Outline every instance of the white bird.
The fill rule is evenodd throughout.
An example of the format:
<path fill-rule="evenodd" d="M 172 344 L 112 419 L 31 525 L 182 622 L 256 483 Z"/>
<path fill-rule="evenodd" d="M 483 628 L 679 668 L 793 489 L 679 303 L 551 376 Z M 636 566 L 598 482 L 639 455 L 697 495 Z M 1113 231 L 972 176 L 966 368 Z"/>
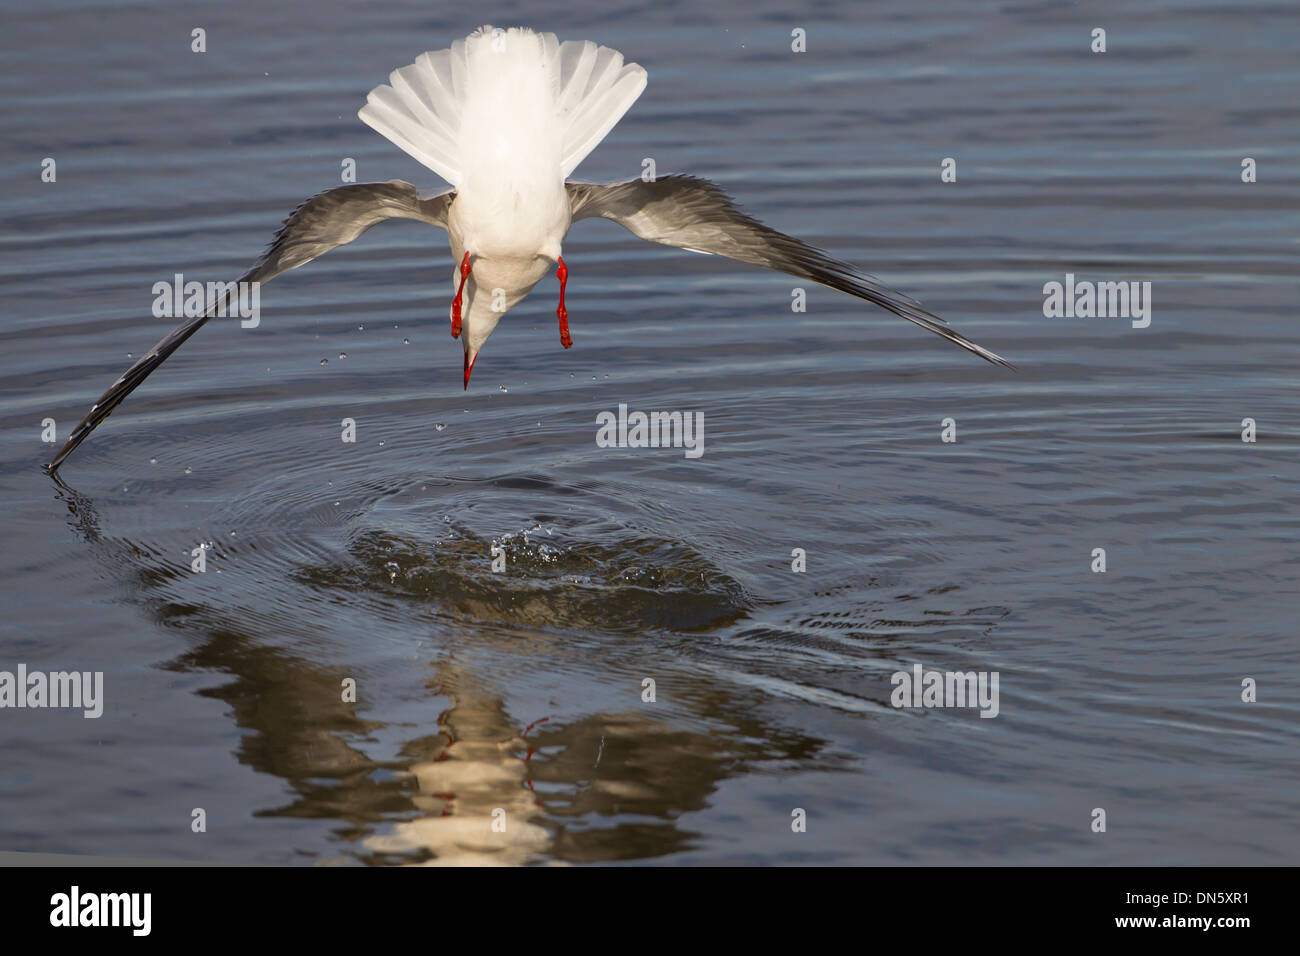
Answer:
<path fill-rule="evenodd" d="M 447 228 L 454 263 L 450 334 L 463 342 L 465 389 L 479 352 L 500 321 L 554 265 L 560 285 L 557 314 L 562 347 L 572 346 L 564 300 L 568 270 L 561 251 L 572 222 L 597 216 L 615 221 L 642 239 L 705 254 L 714 254 L 790 274 L 870 301 L 996 364 L 1012 367 L 1006 360 L 960 335 L 915 302 L 795 238 L 776 231 L 742 213 L 722 190 L 706 180 L 684 175 L 600 185 L 568 181 L 568 176 L 611 130 L 646 88 L 646 71 L 612 49 L 587 41 L 559 41 L 553 34 L 485 26 L 444 50 L 424 53 L 369 93 L 359 118 L 452 185 L 450 190 L 424 197 L 404 181 L 340 186 L 305 201 L 289 216 L 264 255 L 239 281 L 264 282 L 353 240 L 380 221 L 401 217 Z M 92 430 L 193 333 L 226 306 L 232 294 L 227 290 L 201 315 L 185 321 L 130 367 L 91 408 L 47 467 L 52 474 Z"/>

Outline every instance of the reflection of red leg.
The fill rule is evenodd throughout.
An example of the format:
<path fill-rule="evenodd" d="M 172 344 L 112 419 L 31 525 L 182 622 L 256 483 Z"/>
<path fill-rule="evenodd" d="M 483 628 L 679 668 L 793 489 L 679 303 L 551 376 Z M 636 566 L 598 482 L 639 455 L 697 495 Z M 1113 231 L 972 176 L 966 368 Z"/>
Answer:
<path fill-rule="evenodd" d="M 524 739 L 527 746 L 524 761 L 527 765 L 536 751 L 531 744 L 527 744 L 526 735 L 535 727 L 550 720 L 551 716 L 546 716 L 535 721 L 530 724 L 521 732 L 520 736 Z M 543 808 L 543 804 L 537 797 L 534 784 L 529 774 L 524 781 L 525 785 L 533 795 L 535 805 L 539 808 Z"/>
<path fill-rule="evenodd" d="M 462 324 L 462 294 L 466 281 L 472 270 L 469 251 L 466 251 L 460 266 L 460 283 L 452 305 L 451 326 L 451 333 L 453 338 L 458 338 L 461 332 Z"/>
<path fill-rule="evenodd" d="M 562 346 L 567 349 L 572 346 L 572 341 L 568 326 L 567 318 L 568 318 L 564 300 L 568 271 L 562 257 L 557 258 L 558 265 L 556 274 L 560 284 L 559 304 L 557 310 Z"/>

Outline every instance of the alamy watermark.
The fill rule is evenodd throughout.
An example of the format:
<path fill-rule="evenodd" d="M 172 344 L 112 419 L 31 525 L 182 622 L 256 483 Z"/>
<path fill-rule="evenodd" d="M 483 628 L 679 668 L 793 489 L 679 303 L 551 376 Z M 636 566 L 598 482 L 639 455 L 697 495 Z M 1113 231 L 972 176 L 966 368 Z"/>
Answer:
<path fill-rule="evenodd" d="M 103 672 L 57 671 L 28 671 L 27 665 L 19 663 L 15 672 L 0 670 L 0 708 L 64 708 L 83 709 L 83 717 L 89 719 L 99 718 L 103 712 Z"/>
<path fill-rule="evenodd" d="M 176 273 L 172 282 L 158 281 L 151 287 L 154 298 L 152 313 L 156 318 L 200 317 L 207 312 L 210 304 L 215 308 L 215 317 L 239 316 L 241 328 L 256 328 L 260 323 L 260 283 L 256 281 L 224 282 L 209 282 L 205 284 L 196 280 L 185 281 L 182 273 Z"/>
<path fill-rule="evenodd" d="M 1151 281 L 1106 281 L 1076 280 L 1073 273 L 1067 273 L 1064 282 L 1050 281 L 1044 284 L 1043 316 L 1050 318 L 1129 318 L 1133 328 L 1145 329 L 1151 324 Z"/>
<path fill-rule="evenodd" d="M 925 671 L 918 662 L 911 672 L 899 671 L 892 674 L 891 681 L 894 686 L 890 703 L 896 708 L 979 708 L 981 718 L 995 718 L 999 712 L 999 672 L 957 672 Z"/>
<path fill-rule="evenodd" d="M 601 448 L 685 448 L 685 458 L 700 458 L 704 452 L 704 417 L 702 412 L 658 411 L 647 413 L 640 411 L 629 412 L 626 403 L 619 403 L 617 415 L 611 411 L 602 411 L 596 417 L 596 423 L 599 427 L 596 436 L 596 445 Z"/>
<path fill-rule="evenodd" d="M 51 926 L 63 928 L 92 927 L 113 927 L 130 928 L 134 937 L 148 936 L 151 931 L 151 914 L 152 894 L 148 892 L 97 893 L 81 891 L 79 885 L 72 885 L 68 893 L 56 893 L 50 897 L 51 910 L 49 921 Z"/>

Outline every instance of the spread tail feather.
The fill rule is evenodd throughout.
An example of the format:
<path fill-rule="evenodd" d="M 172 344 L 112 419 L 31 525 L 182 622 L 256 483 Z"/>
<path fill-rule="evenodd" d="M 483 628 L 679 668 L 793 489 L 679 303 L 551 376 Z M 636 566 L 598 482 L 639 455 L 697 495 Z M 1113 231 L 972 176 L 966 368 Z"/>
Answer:
<path fill-rule="evenodd" d="M 496 154 L 526 149 L 532 160 L 547 152 L 559 166 L 559 177 L 566 178 L 611 130 L 646 88 L 646 72 L 639 64 L 625 63 L 621 53 L 590 41 L 558 41 L 554 34 L 538 34 L 525 28 L 497 29 L 487 25 L 445 50 L 427 52 L 389 76 L 390 83 L 372 89 L 358 115 L 368 125 L 454 186 L 459 188 L 467 172 L 480 168 Z"/>

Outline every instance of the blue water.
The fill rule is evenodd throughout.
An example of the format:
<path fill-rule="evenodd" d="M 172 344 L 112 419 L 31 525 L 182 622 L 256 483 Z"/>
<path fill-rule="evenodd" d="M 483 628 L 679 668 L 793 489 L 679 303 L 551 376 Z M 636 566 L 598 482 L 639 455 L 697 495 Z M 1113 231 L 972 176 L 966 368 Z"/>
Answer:
<path fill-rule="evenodd" d="M 355 118 L 367 91 L 423 50 L 442 48 L 478 24 L 429 3 L 5 4 L 0 62 L 0 388 L 1 668 L 104 671 L 105 714 L 0 708 L 0 850 L 297 864 L 644 861 L 677 863 L 1284 864 L 1297 860 L 1297 529 L 1297 208 L 1300 203 L 1300 18 L 1291 4 L 823 3 L 482 5 L 474 15 L 611 45 L 649 70 L 647 92 L 575 175 L 594 182 L 684 171 L 718 180 L 753 214 L 879 276 L 1020 368 L 997 369 L 866 303 L 770 272 L 642 243 L 608 222 L 579 223 L 565 243 L 573 350 L 559 348 L 550 278 L 498 328 L 462 392 L 460 346 L 447 335 L 447 236 L 415 222 L 393 222 L 263 288 L 259 330 L 215 321 L 184 346 L 67 463 L 63 488 L 43 474 L 42 419 L 55 418 L 60 441 L 107 385 L 171 326 L 150 313 L 156 281 L 237 277 L 299 200 L 337 184 L 348 157 L 363 181 L 402 178 L 435 190 L 439 181 Z M 618 407 L 703 413 L 705 454 L 597 447 L 595 416 Z M 891 707 L 892 673 L 923 669 L 998 673 L 1000 713 Z M 1149 280 L 1152 320 L 1043 317 L 1044 283 Z M 189 570 L 198 544 L 209 543 L 207 573 Z M 807 313 L 790 312 L 794 286 L 808 287 Z M 343 417 L 359 423 L 355 445 L 338 440 Z M 1107 53 L 1089 52 L 1094 27 L 1107 29 Z M 206 29 L 207 53 L 190 52 L 192 28 Z M 57 182 L 40 181 L 42 158 L 57 160 Z"/>

